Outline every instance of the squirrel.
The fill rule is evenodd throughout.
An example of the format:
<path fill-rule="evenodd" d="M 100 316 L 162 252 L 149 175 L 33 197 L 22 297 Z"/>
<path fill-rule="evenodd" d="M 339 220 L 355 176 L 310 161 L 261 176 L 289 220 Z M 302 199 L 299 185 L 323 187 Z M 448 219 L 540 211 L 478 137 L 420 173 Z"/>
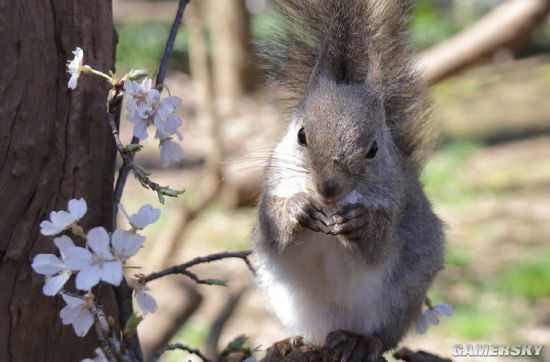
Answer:
<path fill-rule="evenodd" d="M 407 32 L 410 3 L 400 0 L 276 0 L 280 27 L 275 40 L 262 52 L 269 63 L 269 73 L 281 99 L 287 105 L 289 122 L 286 132 L 270 156 L 253 233 L 253 241 L 258 260 L 258 280 L 270 299 L 274 311 L 288 329 L 303 337 L 304 344 L 312 346 L 347 346 L 344 352 L 349 361 L 375 360 L 383 352 L 394 349 L 419 318 L 428 289 L 444 262 L 444 234 L 442 221 L 435 215 L 419 179 L 430 142 L 427 123 L 429 104 L 421 77 L 415 70 L 413 51 Z"/>

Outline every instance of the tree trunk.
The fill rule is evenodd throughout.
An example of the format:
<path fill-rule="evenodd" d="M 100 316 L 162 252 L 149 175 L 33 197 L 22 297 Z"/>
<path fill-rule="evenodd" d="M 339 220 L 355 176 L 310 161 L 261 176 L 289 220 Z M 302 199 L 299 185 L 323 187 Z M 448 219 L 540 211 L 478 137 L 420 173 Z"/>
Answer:
<path fill-rule="evenodd" d="M 253 65 L 253 55 L 250 48 L 250 17 L 245 5 L 245 0 L 209 0 L 208 5 L 209 19 L 212 38 L 213 66 L 215 92 L 222 114 L 230 114 L 236 111 L 238 99 L 251 90 L 255 81 L 255 71 Z"/>
<path fill-rule="evenodd" d="M 51 238 L 39 235 L 39 223 L 46 218 L 52 210 L 65 209 L 69 198 L 85 198 L 88 204 L 88 212 L 81 222 L 85 229 L 100 225 L 111 228 L 112 195 L 115 161 L 115 151 L 106 116 L 106 98 L 108 87 L 103 79 L 85 75 L 80 78 L 78 88 L 72 92 L 67 89 L 68 75 L 65 68 L 66 59 L 73 57 L 71 51 L 79 45 L 84 51 L 85 63 L 104 71 L 112 70 L 114 62 L 114 43 L 111 1 L 35 0 L 1 1 L 0 6 L 0 50 L 0 121 L 0 202 L 2 206 L 0 227 L 0 361 L 77 361 L 91 355 L 98 344 L 93 327 L 85 338 L 77 338 L 71 326 L 62 326 L 58 311 L 65 305 L 59 297 L 46 297 L 41 292 L 43 277 L 32 272 L 30 262 L 36 254 L 54 252 L 55 248 Z M 112 288 L 103 288 L 101 301 L 118 321 Z"/>

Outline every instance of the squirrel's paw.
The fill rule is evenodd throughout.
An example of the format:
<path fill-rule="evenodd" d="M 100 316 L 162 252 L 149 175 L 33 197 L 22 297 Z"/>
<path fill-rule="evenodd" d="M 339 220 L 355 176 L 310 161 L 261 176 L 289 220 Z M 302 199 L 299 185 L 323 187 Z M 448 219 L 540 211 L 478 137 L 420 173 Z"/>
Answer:
<path fill-rule="evenodd" d="M 312 230 L 316 232 L 327 232 L 327 226 L 324 220 L 326 217 L 321 204 L 319 203 L 306 193 L 298 193 L 290 197 L 286 202 L 286 210 L 291 219 L 293 219 L 301 226 Z"/>
<path fill-rule="evenodd" d="M 367 209 L 365 205 L 358 203 L 354 204 L 349 204 L 342 207 L 334 213 L 332 217 L 333 223 L 328 226 L 331 228 L 329 233 L 335 235 L 343 235 L 353 237 L 360 233 L 367 222 L 367 216 L 366 218 Z"/>
<path fill-rule="evenodd" d="M 285 361 L 283 362 L 306 361 L 315 361 L 320 359 L 318 358 L 302 358 L 305 357 L 315 357 L 315 349 L 304 343 L 303 338 L 298 336 L 296 337 L 292 337 L 275 343 L 267 350 L 265 358 L 262 360 L 265 362 L 278 362 Z"/>
<path fill-rule="evenodd" d="M 381 342 L 377 337 L 371 336 L 365 336 L 342 330 L 339 330 L 329 333 L 325 342 L 326 356 L 325 361 L 366 362 L 378 362 L 385 361 L 384 357 L 382 357 L 383 347 Z"/>

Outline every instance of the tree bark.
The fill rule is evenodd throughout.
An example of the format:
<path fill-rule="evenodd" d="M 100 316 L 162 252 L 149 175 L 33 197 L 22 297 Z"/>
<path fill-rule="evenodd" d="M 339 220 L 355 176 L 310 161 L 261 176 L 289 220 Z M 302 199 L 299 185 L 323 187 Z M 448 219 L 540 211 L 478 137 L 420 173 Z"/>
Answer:
<path fill-rule="evenodd" d="M 212 37 L 213 69 L 215 92 L 222 114 L 230 114 L 236 111 L 238 99 L 251 90 L 256 79 L 254 79 L 255 71 L 253 65 L 253 55 L 251 51 L 250 34 L 250 17 L 245 5 L 245 0 L 227 0 L 223 1 L 211 0 L 208 3 L 209 20 Z"/>
<path fill-rule="evenodd" d="M 39 235 L 39 224 L 53 210 L 66 209 L 68 199 L 84 197 L 88 204 L 88 212 L 81 222 L 85 229 L 101 225 L 112 229 L 112 195 L 115 161 L 115 151 L 106 116 L 106 98 L 108 87 L 103 79 L 84 75 L 79 80 L 78 88 L 72 92 L 67 89 L 68 75 L 65 68 L 66 59 L 73 57 L 71 51 L 79 45 L 84 51 L 85 63 L 104 71 L 114 68 L 114 38 L 111 1 L 36 0 L 2 1 L 0 5 L 0 48 L 2 52 L 0 59 L 0 183 L 0 216 L 0 357 L 0 361 L 77 361 L 91 355 L 98 344 L 93 329 L 83 338 L 77 337 L 71 326 L 62 326 L 58 311 L 65 305 L 59 297 L 45 297 L 41 292 L 43 277 L 32 272 L 30 262 L 36 254 L 54 252 L 55 248 L 51 238 Z M 101 301 L 114 319 L 118 320 L 112 288 L 103 288 Z"/>

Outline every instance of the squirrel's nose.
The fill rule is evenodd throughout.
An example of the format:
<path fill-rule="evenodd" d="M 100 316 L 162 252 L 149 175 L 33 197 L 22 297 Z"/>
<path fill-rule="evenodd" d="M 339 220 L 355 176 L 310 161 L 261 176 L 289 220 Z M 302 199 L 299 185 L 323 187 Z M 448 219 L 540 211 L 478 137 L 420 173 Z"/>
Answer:
<path fill-rule="evenodd" d="M 339 184 L 335 181 L 331 180 L 327 180 L 320 182 L 318 185 L 318 191 L 321 196 L 326 199 L 334 199 L 338 197 L 341 191 Z"/>

